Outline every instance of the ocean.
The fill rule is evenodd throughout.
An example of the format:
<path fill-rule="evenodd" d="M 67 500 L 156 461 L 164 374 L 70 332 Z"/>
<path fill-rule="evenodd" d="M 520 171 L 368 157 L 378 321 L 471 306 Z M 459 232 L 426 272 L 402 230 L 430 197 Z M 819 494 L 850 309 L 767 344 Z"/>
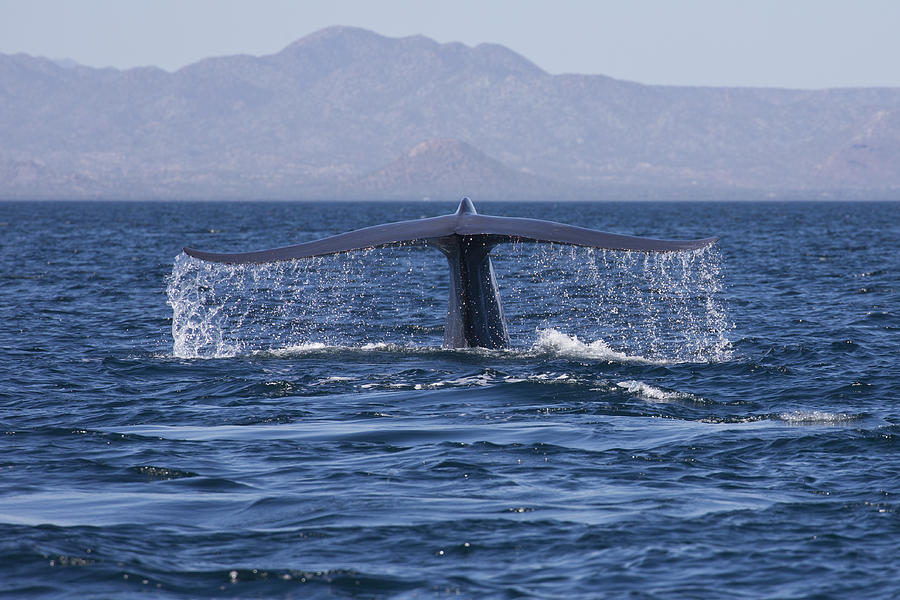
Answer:
<path fill-rule="evenodd" d="M 900 202 L 481 203 L 479 213 L 548 219 L 616 233 L 673 239 L 721 237 L 710 250 L 654 255 L 531 244 L 499 245 L 492 253 L 513 346 L 505 350 L 442 349 L 448 283 L 446 261 L 435 249 L 407 246 L 269 265 L 232 266 L 203 263 L 181 253 L 182 246 L 229 253 L 288 245 L 371 225 L 450 213 L 457 202 L 2 202 L 0 215 L 0 596 L 10 598 L 440 598 L 900 598 Z"/>

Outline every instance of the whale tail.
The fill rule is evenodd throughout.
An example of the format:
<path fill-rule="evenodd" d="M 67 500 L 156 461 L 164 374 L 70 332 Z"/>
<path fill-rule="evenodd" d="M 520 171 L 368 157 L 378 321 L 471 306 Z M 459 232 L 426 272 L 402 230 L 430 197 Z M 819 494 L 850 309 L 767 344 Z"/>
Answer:
<path fill-rule="evenodd" d="M 444 342 L 445 347 L 473 347 L 502 348 L 510 344 L 490 255 L 491 250 L 500 243 L 514 242 L 556 243 L 615 250 L 647 252 L 670 252 L 695 250 L 709 246 L 717 241 L 716 237 L 694 240 L 663 240 L 608 233 L 555 222 L 535 219 L 479 215 L 469 198 L 463 198 L 456 212 L 451 215 L 378 225 L 288 247 L 241 253 L 212 253 L 184 247 L 184 253 L 201 260 L 231 264 L 263 263 L 299 259 L 367 249 L 414 243 L 435 247 L 447 256 L 450 273 L 450 292 Z"/>

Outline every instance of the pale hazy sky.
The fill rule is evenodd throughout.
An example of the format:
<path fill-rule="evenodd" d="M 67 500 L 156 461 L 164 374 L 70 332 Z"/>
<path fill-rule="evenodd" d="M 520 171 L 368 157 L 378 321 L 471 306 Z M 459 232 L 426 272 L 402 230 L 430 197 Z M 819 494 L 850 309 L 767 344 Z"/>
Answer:
<path fill-rule="evenodd" d="M 330 25 L 355 25 L 392 37 L 422 34 L 442 42 L 459 41 L 471 46 L 485 41 L 502 44 L 525 56 L 550 73 L 590 73 L 655 84 L 762 86 L 809 88 L 859 86 L 900 86 L 900 0 L 548 0 L 455 0 L 451 1 L 373 0 L 0 0 L 0 53 L 25 53 L 53 58 L 71 58 L 86 65 L 128 67 L 153 64 L 171 71 L 207 56 L 234 54 L 270 55 L 304 35 Z"/>

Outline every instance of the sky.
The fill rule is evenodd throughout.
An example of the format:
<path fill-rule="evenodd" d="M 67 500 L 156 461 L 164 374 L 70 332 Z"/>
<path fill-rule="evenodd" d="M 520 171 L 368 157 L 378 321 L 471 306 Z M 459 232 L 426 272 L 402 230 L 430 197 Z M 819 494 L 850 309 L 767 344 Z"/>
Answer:
<path fill-rule="evenodd" d="M 517 52 L 550 73 L 600 74 L 650 84 L 804 88 L 900 86 L 900 0 L 451 0 L 0 0 L 0 54 L 24 53 L 57 59 L 68 58 L 89 66 L 126 68 L 153 65 L 172 71 L 205 57 L 236 54 L 262 55 L 275 53 L 295 40 L 330 25 L 360 26 L 390 37 L 423 34 L 440 42 L 499 43 Z"/>

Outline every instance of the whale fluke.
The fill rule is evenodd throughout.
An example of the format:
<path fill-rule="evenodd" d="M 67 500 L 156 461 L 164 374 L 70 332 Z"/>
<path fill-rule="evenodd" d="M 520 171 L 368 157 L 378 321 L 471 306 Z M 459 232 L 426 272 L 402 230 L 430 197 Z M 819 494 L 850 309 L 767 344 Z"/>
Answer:
<path fill-rule="evenodd" d="M 448 347 L 475 347 L 499 348 L 510 345 L 495 277 L 489 254 L 497 244 L 512 242 L 556 243 L 614 250 L 649 252 L 670 252 L 696 250 L 716 243 L 717 237 L 695 240 L 663 240 L 608 233 L 550 221 L 524 218 L 491 216 L 478 214 L 469 198 L 463 198 L 456 212 L 450 215 L 378 225 L 292 246 L 244 253 L 212 253 L 184 247 L 185 254 L 202 260 L 230 264 L 246 264 L 285 261 L 404 244 L 421 244 L 436 247 L 448 258 L 451 280 L 444 345 Z"/>
<path fill-rule="evenodd" d="M 293 246 L 242 253 L 214 253 L 184 247 L 184 252 L 190 256 L 206 261 L 233 264 L 262 263 L 298 259 L 408 243 L 423 243 L 450 235 L 471 236 L 490 236 L 495 243 L 510 242 L 531 242 L 558 243 L 623 251 L 664 252 L 693 250 L 708 246 L 717 241 L 717 237 L 695 240 L 663 240 L 608 233 L 550 221 L 525 218 L 490 216 L 477 214 L 471 201 L 464 197 L 456 213 L 450 215 L 377 225 Z"/>

